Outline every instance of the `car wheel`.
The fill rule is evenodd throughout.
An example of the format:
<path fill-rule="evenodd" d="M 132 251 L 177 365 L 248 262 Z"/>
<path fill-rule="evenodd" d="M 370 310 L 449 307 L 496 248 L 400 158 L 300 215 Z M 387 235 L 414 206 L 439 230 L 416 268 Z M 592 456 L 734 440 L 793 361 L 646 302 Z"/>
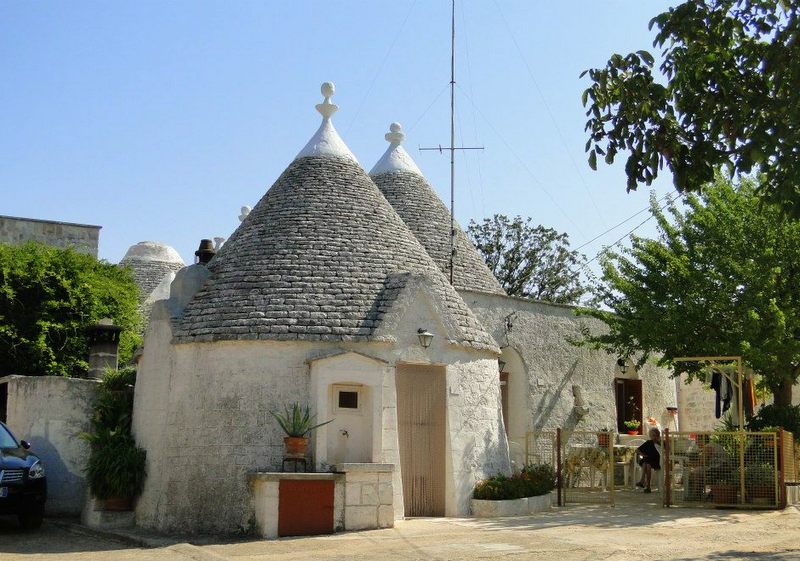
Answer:
<path fill-rule="evenodd" d="M 43 520 L 43 510 L 41 509 L 30 512 L 22 513 L 17 516 L 21 527 L 25 530 L 35 530 L 41 527 Z"/>

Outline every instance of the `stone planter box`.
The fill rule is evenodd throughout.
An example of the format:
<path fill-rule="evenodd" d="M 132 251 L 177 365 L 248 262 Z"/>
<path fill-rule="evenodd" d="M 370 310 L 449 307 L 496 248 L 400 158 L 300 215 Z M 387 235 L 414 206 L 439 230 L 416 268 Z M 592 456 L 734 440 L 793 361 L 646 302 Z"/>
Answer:
<path fill-rule="evenodd" d="M 552 493 L 535 497 L 507 500 L 485 500 L 471 499 L 471 511 L 473 517 L 482 518 L 488 518 L 514 516 L 522 516 L 542 512 L 549 511 L 552 505 Z"/>
<path fill-rule="evenodd" d="M 528 498 L 528 514 L 532 514 L 536 513 L 549 511 L 551 509 L 553 501 L 553 497 L 552 493 L 547 493 L 547 494 Z"/>

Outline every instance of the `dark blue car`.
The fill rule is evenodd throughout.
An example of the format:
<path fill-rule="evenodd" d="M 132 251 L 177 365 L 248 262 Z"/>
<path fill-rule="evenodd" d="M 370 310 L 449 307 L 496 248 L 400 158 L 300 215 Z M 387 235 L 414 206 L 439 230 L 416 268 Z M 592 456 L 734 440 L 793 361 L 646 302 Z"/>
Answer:
<path fill-rule="evenodd" d="M 0 422 L 0 515 L 17 515 L 22 528 L 35 529 L 42 525 L 47 489 L 44 466 L 38 457 L 29 451 L 30 445 L 24 440 L 18 441 L 4 423 Z"/>

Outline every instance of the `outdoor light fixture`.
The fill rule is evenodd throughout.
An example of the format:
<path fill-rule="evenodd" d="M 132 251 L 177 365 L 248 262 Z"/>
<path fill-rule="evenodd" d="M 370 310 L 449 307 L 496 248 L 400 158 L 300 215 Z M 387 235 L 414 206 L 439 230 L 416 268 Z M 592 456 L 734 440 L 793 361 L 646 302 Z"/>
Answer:
<path fill-rule="evenodd" d="M 499 371 L 502 372 L 503 372 L 506 362 L 502 360 L 498 360 Z"/>
<path fill-rule="evenodd" d="M 625 374 L 628 368 L 628 365 L 625 359 L 621 358 L 617 359 L 617 364 L 622 374 Z"/>
<path fill-rule="evenodd" d="M 434 335 L 423 328 L 419 328 L 418 331 L 418 336 L 420 344 L 423 348 L 429 348 L 434 337 Z"/>

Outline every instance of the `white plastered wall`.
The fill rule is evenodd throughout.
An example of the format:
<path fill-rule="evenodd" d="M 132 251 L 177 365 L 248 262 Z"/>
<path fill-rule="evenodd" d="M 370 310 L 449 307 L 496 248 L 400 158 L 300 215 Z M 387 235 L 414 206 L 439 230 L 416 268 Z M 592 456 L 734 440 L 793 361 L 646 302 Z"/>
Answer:
<path fill-rule="evenodd" d="M 387 404 L 383 395 L 384 382 L 390 370 L 386 362 L 354 352 L 342 352 L 329 357 L 310 360 L 310 390 L 319 422 L 333 419 L 331 423 L 317 429 L 313 434 L 315 462 L 319 470 L 329 465 L 347 462 L 362 462 L 381 463 L 383 451 L 383 432 L 381 422 Z M 359 391 L 360 408 L 357 412 L 337 411 L 335 390 L 338 386 Z"/>
<path fill-rule="evenodd" d="M 279 470 L 283 453 L 283 434 L 270 414 L 293 402 L 310 403 L 322 421 L 330 404 L 328 386 L 335 382 L 355 382 L 369 388 L 372 414 L 372 461 L 397 465 L 393 475 L 395 517 L 403 518 L 403 506 L 397 430 L 395 367 L 398 362 L 447 366 L 447 516 L 467 516 L 470 494 L 475 481 L 498 472 L 509 472 L 508 448 L 501 419 L 497 357 L 492 351 L 470 349 L 452 342 L 449 329 L 439 319 L 441 311 L 424 286 L 406 290 L 382 323 L 381 341 L 368 343 L 337 343 L 281 341 L 236 341 L 172 345 L 169 312 L 163 301 L 155 304 L 139 368 L 134 409 L 134 432 L 138 442 L 147 450 L 148 477 L 135 511 L 138 525 L 165 531 L 234 533 L 253 529 L 254 507 L 247 483 L 247 472 Z M 321 429 L 311 442 L 320 463 L 327 454 L 327 428 Z M 434 333 L 433 344 L 427 350 L 420 346 L 417 330 L 422 327 Z"/>
<path fill-rule="evenodd" d="M 502 348 L 511 347 L 521 355 L 528 377 L 527 389 L 528 416 L 525 430 L 547 430 L 561 427 L 570 430 L 595 430 L 616 425 L 616 409 L 613 378 L 620 375 L 616 362 L 617 358 L 604 352 L 573 345 L 570 341 L 580 339 L 582 326 L 594 331 L 604 330 L 604 325 L 596 319 L 576 316 L 572 307 L 469 291 L 460 291 L 464 300 Z M 652 415 L 664 425 L 670 420 L 665 407 L 677 405 L 675 383 L 669 370 L 648 363 L 636 373 L 628 374 L 642 379 L 644 416 Z M 580 386 L 587 409 L 582 412 L 576 406 L 572 389 L 574 385 Z"/>

